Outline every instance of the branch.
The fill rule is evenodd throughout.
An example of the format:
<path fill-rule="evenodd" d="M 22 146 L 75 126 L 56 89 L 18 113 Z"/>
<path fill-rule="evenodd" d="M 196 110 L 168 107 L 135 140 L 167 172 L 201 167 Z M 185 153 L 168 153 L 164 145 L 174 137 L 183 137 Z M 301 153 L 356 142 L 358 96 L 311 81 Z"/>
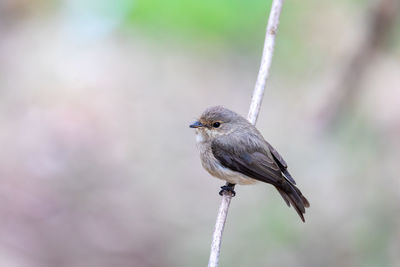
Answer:
<path fill-rule="evenodd" d="M 273 0 L 269 18 L 268 23 L 265 39 L 262 58 L 260 67 L 252 98 L 250 108 L 249 107 L 248 119 L 252 124 L 256 123 L 258 115 L 261 105 L 267 78 L 268 78 L 271 65 L 275 42 L 275 38 L 278 27 L 280 15 L 283 3 L 283 0 Z"/>
<path fill-rule="evenodd" d="M 269 75 L 275 43 L 275 38 L 278 27 L 280 15 L 283 3 L 283 0 L 273 0 L 268 22 L 265 39 L 262 57 L 260 67 L 251 102 L 247 119 L 253 124 L 255 124 L 260 110 L 267 78 Z M 217 267 L 219 259 L 222 236 L 230 203 L 233 196 L 232 193 L 224 191 L 218 213 L 214 230 L 208 267 Z"/>

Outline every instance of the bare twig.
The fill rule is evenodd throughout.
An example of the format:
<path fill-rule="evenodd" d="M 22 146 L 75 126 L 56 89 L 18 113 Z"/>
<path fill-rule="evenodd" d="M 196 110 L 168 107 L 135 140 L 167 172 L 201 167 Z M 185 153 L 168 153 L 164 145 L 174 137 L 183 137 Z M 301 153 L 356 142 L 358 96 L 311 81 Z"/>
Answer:
<path fill-rule="evenodd" d="M 283 0 L 274 0 L 271 8 L 265 39 L 262 58 L 258 75 L 254 90 L 248 115 L 248 119 L 252 124 L 256 123 L 258 115 L 261 105 L 267 78 L 268 78 L 274 50 L 275 40 L 276 33 L 278 28 L 279 20 L 280 15 L 283 3 Z"/>
<path fill-rule="evenodd" d="M 274 50 L 275 38 L 278 27 L 280 15 L 283 3 L 283 0 L 273 0 L 268 22 L 265 39 L 262 58 L 258 75 L 254 90 L 248 115 L 248 119 L 252 124 L 256 123 L 263 97 L 267 78 L 268 78 Z M 232 193 L 224 191 L 222 198 L 214 230 L 208 267 L 217 267 L 219 259 L 222 236 L 230 203 L 232 198 Z"/>

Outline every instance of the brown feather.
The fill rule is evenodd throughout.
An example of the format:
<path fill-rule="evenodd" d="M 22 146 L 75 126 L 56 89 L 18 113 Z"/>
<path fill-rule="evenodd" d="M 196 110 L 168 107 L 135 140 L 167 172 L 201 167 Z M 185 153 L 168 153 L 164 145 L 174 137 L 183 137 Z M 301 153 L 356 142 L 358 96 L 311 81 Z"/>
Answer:
<path fill-rule="evenodd" d="M 274 185 L 288 206 L 293 206 L 304 223 L 304 217 L 305 209 L 310 206 L 308 200 L 303 196 L 301 192 L 295 185 L 296 183 L 287 169 L 287 164 L 280 154 L 266 141 L 258 130 L 250 123 L 246 119 L 234 112 L 221 106 L 208 108 L 200 118 L 196 128 L 197 140 L 200 151 L 203 167 L 212 175 L 216 177 L 227 181 L 231 183 L 248 184 L 252 183 L 256 180 Z M 218 126 L 214 128 L 215 122 L 218 122 Z"/>

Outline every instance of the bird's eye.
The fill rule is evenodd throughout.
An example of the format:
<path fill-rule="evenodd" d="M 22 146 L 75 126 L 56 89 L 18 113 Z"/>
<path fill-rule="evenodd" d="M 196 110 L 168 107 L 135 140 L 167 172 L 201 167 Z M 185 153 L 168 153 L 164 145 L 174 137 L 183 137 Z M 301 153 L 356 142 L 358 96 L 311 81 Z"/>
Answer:
<path fill-rule="evenodd" d="M 214 128 L 217 128 L 221 125 L 220 122 L 214 122 L 213 125 Z"/>

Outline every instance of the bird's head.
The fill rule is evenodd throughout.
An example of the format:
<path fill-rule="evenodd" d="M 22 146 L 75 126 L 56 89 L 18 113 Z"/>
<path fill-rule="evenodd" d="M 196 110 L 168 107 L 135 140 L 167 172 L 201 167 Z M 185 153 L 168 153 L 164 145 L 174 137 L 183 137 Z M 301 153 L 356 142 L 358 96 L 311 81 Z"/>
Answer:
<path fill-rule="evenodd" d="M 221 106 L 214 106 L 206 109 L 198 120 L 191 124 L 189 128 L 196 128 L 197 142 L 204 142 L 211 141 L 219 136 L 226 135 L 240 128 L 248 123 L 246 119 L 234 112 Z"/>

